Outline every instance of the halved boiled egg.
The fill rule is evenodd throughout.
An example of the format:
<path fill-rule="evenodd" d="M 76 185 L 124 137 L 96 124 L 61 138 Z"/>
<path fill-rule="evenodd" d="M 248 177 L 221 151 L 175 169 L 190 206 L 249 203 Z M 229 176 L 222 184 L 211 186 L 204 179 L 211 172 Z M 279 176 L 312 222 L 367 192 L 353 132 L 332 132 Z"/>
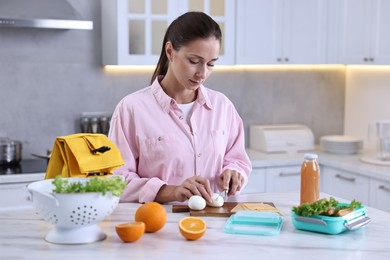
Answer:
<path fill-rule="evenodd" d="M 208 206 L 213 207 L 222 207 L 224 204 L 224 199 L 221 195 L 217 193 L 213 193 L 211 197 L 212 201 L 212 203 L 207 203 Z"/>
<path fill-rule="evenodd" d="M 206 206 L 206 202 L 204 198 L 198 195 L 192 195 L 188 201 L 188 205 L 191 210 L 203 210 Z"/>

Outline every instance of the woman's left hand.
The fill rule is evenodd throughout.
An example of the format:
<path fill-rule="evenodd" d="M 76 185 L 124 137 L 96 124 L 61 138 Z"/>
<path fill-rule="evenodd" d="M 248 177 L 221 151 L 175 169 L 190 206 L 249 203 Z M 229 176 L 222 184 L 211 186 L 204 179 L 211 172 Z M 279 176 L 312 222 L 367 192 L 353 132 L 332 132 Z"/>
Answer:
<path fill-rule="evenodd" d="M 243 186 L 244 179 L 240 173 L 234 170 L 231 170 L 227 169 L 221 174 L 217 177 L 217 185 L 220 189 L 224 190 L 228 190 L 228 195 L 235 195 L 236 192 L 241 190 L 242 184 Z"/>

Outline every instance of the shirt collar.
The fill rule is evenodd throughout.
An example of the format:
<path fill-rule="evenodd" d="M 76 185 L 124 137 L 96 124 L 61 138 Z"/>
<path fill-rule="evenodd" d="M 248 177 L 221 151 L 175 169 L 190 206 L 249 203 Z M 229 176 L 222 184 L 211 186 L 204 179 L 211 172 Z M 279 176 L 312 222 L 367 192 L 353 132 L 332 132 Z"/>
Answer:
<path fill-rule="evenodd" d="M 164 76 L 158 76 L 154 81 L 151 86 L 151 90 L 157 101 L 163 110 L 164 112 L 169 113 L 170 107 L 175 101 L 165 93 L 162 87 L 159 82 L 162 78 Z M 209 109 L 213 109 L 213 107 L 209 98 L 207 89 L 202 85 L 201 85 L 198 90 L 198 96 L 196 100 L 200 105 L 204 105 L 208 107 Z"/>

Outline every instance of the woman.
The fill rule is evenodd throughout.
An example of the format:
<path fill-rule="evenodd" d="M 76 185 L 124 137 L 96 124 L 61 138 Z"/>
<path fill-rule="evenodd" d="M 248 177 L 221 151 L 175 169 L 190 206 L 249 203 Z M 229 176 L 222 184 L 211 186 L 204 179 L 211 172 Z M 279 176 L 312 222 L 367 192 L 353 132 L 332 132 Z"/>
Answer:
<path fill-rule="evenodd" d="M 244 132 L 243 123 L 232 103 L 221 93 L 205 88 L 202 84 L 209 77 L 218 58 L 221 42 L 221 31 L 217 23 L 209 16 L 201 12 L 188 12 L 175 19 L 168 28 L 165 35 L 160 58 L 152 78 L 151 86 L 132 93 L 120 101 L 113 114 L 108 137 L 119 147 L 126 165 L 116 169 L 115 173 L 124 175 L 128 183 L 120 201 L 157 202 L 185 201 L 194 195 L 201 195 L 207 202 L 212 202 L 211 197 L 212 193 L 228 189 L 228 195 L 234 195 L 243 188 L 246 183 L 251 170 L 251 163 L 245 151 Z"/>

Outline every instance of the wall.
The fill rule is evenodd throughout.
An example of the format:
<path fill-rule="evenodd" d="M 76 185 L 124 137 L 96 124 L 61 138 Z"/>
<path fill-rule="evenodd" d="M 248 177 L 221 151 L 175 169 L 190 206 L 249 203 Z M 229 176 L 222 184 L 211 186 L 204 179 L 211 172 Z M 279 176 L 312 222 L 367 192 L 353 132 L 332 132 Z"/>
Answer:
<path fill-rule="evenodd" d="M 357 136 L 364 139 L 364 146 L 369 149 L 375 147 L 375 140 L 371 138 L 368 138 L 368 125 L 374 121 L 383 120 L 390 120 L 390 88 L 389 84 L 390 80 L 390 69 L 387 65 L 383 67 L 349 67 L 346 74 L 346 92 L 345 115 L 345 134 Z"/>
<path fill-rule="evenodd" d="M 119 100 L 127 94 L 144 87 L 149 83 L 152 69 L 124 71 L 105 71 L 101 65 L 100 1 L 92 0 L 70 0 L 74 7 L 86 18 L 94 21 L 94 31 L 66 30 L 24 29 L 0 28 L 0 102 L 2 106 L 0 113 L 0 135 L 23 141 L 23 158 L 30 158 L 32 153 L 44 153 L 47 149 L 51 149 L 56 136 L 71 134 L 79 131 L 78 119 L 81 112 L 104 111 L 111 113 Z M 320 136 L 328 134 L 339 134 L 343 133 L 345 82 L 345 71 L 343 67 L 321 68 L 294 68 L 289 67 L 269 69 L 217 69 L 205 85 L 222 92 L 232 100 L 247 126 L 252 124 L 299 123 L 308 125 L 314 131 L 317 141 Z"/>

